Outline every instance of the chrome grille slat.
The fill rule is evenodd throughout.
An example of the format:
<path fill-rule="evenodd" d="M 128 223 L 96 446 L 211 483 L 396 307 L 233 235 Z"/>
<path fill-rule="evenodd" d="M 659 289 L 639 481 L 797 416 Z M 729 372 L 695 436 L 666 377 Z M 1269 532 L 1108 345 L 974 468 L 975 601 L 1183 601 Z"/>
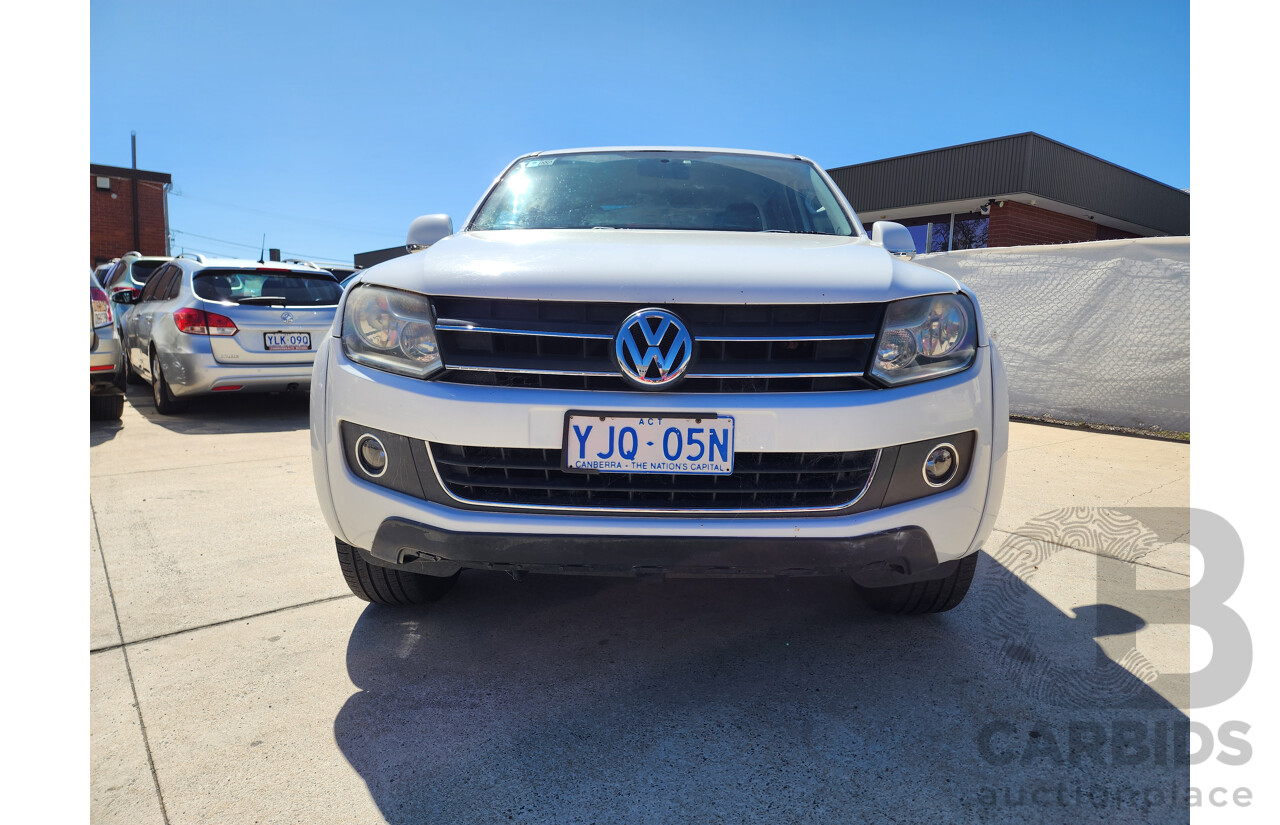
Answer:
<path fill-rule="evenodd" d="M 602 377 L 611 378 L 617 376 L 616 372 L 591 371 L 579 370 L 565 370 L 521 368 L 506 367 L 500 370 L 489 366 L 450 364 L 447 369 L 452 370 L 489 373 L 498 372 L 529 375 L 548 375 L 594 377 Z"/>
<path fill-rule="evenodd" d="M 861 377 L 865 374 L 861 371 L 855 372 L 798 372 L 768 373 L 691 373 L 687 375 L 687 379 L 766 379 L 805 378 L 840 378 Z"/>
<path fill-rule="evenodd" d="M 870 340 L 876 337 L 872 334 L 862 334 L 858 335 L 841 335 L 819 336 L 806 335 L 784 336 L 709 336 L 699 337 L 699 341 L 740 343 L 755 342 L 809 342 Z"/>
<path fill-rule="evenodd" d="M 437 331 L 499 334 L 543 337 L 582 338 L 600 340 L 612 340 L 613 335 L 604 333 L 597 333 L 535 328 L 482 326 L 451 319 L 439 319 L 435 325 Z"/>
<path fill-rule="evenodd" d="M 517 335 L 541 337 L 554 337 L 602 340 L 612 340 L 614 335 L 604 333 L 568 331 L 556 329 L 508 326 L 485 326 L 452 319 L 439 319 L 435 325 L 436 331 Z M 731 343 L 814 342 L 871 340 L 876 336 L 872 334 L 844 335 L 813 335 L 798 334 L 792 335 L 758 336 L 699 336 L 698 340 L 705 342 Z"/>

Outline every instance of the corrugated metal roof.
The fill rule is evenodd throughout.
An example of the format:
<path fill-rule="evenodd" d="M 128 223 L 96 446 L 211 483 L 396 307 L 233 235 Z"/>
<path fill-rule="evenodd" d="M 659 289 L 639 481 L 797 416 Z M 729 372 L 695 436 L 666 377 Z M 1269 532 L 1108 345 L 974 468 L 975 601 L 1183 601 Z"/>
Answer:
<path fill-rule="evenodd" d="M 1190 234 L 1189 193 L 1031 132 L 832 169 L 829 173 L 858 212 L 880 211 L 1016 193 L 1036 195 L 1171 235 Z"/>

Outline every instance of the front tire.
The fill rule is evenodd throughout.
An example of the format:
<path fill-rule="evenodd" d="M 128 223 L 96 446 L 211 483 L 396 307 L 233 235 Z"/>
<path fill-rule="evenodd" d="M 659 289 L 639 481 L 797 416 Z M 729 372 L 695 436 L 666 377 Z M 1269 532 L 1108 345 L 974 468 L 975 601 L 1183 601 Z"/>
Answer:
<path fill-rule="evenodd" d="M 178 412 L 181 406 L 171 392 L 169 387 L 163 376 L 157 354 L 153 351 L 151 356 L 152 392 L 157 412 L 163 415 L 169 415 Z"/>
<path fill-rule="evenodd" d="M 903 615 L 915 615 L 944 612 L 959 605 L 969 590 L 977 565 L 980 553 L 976 552 L 959 560 L 957 567 L 945 578 L 894 585 L 886 587 L 865 587 L 855 584 L 858 590 L 870 607 L 878 612 Z"/>
<path fill-rule="evenodd" d="M 366 563 L 354 546 L 335 538 L 338 560 L 348 587 L 358 598 L 376 604 L 390 606 L 410 606 L 427 604 L 436 601 L 448 592 L 456 581 L 459 573 L 444 577 L 427 575 Z"/>

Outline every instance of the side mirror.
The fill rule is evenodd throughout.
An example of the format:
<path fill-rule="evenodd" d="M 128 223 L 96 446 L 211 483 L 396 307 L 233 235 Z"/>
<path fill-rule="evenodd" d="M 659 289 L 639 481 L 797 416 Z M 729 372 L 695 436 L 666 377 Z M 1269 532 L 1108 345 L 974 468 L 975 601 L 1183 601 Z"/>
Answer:
<path fill-rule="evenodd" d="M 406 245 L 410 251 L 416 251 L 428 247 L 443 238 L 453 234 L 452 219 L 446 214 L 434 214 L 421 216 L 413 220 L 408 231 Z"/>
<path fill-rule="evenodd" d="M 890 255 L 910 260 L 915 257 L 916 251 L 915 241 L 908 229 L 900 224 L 888 221 L 875 221 L 872 226 L 872 241 L 877 244 L 882 245 Z"/>
<path fill-rule="evenodd" d="M 138 291 L 131 289 L 122 289 L 112 293 L 110 297 L 111 302 L 124 305 L 131 305 L 136 303 L 138 295 Z"/>

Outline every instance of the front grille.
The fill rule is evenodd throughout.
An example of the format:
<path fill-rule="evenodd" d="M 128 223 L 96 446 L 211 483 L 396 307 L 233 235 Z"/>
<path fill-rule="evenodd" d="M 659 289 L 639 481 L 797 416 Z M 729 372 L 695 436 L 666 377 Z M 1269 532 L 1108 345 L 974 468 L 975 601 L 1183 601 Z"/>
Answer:
<path fill-rule="evenodd" d="M 671 311 L 686 323 L 696 343 L 686 379 L 666 391 L 725 393 L 841 391 L 874 388 L 865 376 L 883 310 L 881 304 L 753 305 L 632 304 L 626 303 L 434 298 L 437 337 L 446 371 L 437 380 L 456 383 L 552 389 L 635 390 L 621 378 L 613 354 L 613 339 L 624 319 L 636 310 L 650 305 Z"/>
<path fill-rule="evenodd" d="M 562 470 L 560 449 L 491 448 L 430 443 L 436 473 L 449 493 L 462 501 L 501 506 L 618 510 L 737 511 L 770 511 L 800 509 L 837 509 L 854 503 L 868 486 L 880 451 L 780 453 L 734 453 L 734 473 L 726 475 L 684 475 L 633 473 L 573 474 Z"/>

